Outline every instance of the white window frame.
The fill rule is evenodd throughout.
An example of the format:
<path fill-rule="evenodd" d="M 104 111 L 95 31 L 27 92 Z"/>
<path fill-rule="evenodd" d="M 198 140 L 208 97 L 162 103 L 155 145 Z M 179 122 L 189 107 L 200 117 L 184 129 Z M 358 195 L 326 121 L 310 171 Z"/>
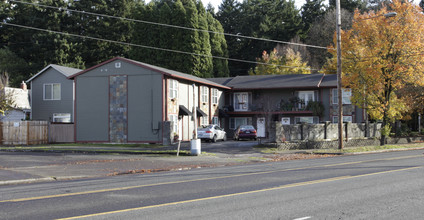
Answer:
<path fill-rule="evenodd" d="M 53 115 L 52 122 L 56 122 L 71 123 L 71 113 L 53 113 Z M 60 119 L 69 119 L 65 121 L 62 120 L 58 121 Z"/>
<path fill-rule="evenodd" d="M 309 101 L 315 101 L 315 92 L 313 91 L 299 91 L 298 94 L 299 99 L 303 101 L 304 102 L 304 106 L 302 106 L 306 108 L 306 105 L 307 107 Z M 299 103 L 299 108 L 302 108 L 301 103 Z M 310 97 L 313 99 L 308 99 L 306 98 Z"/>
<path fill-rule="evenodd" d="M 249 96 L 248 92 L 237 92 L 239 93 L 234 93 L 234 111 L 248 111 L 249 101 Z"/>
<path fill-rule="evenodd" d="M 47 101 L 54 100 L 61 100 L 61 84 L 59 83 L 46 83 L 44 84 L 43 85 L 43 100 L 49 100 Z M 46 97 L 46 90 L 50 90 L 51 97 Z M 55 90 L 54 87 L 57 86 L 58 86 L 58 91 L 56 91 L 58 94 L 55 95 Z M 52 87 L 48 89 L 45 87 L 49 86 Z"/>
<path fill-rule="evenodd" d="M 304 116 L 302 117 L 295 117 L 295 124 L 302 123 L 312 124 L 317 124 L 319 121 L 319 117 L 315 116 Z M 314 123 L 314 119 L 317 122 L 315 123 Z"/>
<path fill-rule="evenodd" d="M 175 123 L 173 124 L 172 128 L 172 132 L 179 134 L 178 133 L 178 115 L 174 114 L 170 114 L 169 116 L 169 120 Z"/>
<path fill-rule="evenodd" d="M 342 88 L 342 104 L 351 104 L 351 89 L 349 88 Z M 333 97 L 332 99 L 333 105 L 338 105 L 338 89 L 333 89 L 332 92 Z"/>
<path fill-rule="evenodd" d="M 208 87 L 204 86 L 200 86 L 201 94 L 201 102 L 204 103 L 208 103 L 208 96 L 209 94 Z"/>
<path fill-rule="evenodd" d="M 343 116 L 343 122 L 353 122 L 353 116 L 349 115 L 345 116 Z M 333 116 L 333 123 L 338 123 L 338 116 Z"/>
<path fill-rule="evenodd" d="M 212 104 L 218 104 L 218 89 L 214 88 L 212 88 L 211 91 L 212 95 L 211 93 L 212 99 Z"/>
<path fill-rule="evenodd" d="M 208 116 L 202 116 L 200 120 L 200 125 L 209 125 L 209 123 Z"/>
<path fill-rule="evenodd" d="M 178 81 L 173 79 L 169 79 L 169 97 L 170 99 L 174 99 L 178 97 Z"/>

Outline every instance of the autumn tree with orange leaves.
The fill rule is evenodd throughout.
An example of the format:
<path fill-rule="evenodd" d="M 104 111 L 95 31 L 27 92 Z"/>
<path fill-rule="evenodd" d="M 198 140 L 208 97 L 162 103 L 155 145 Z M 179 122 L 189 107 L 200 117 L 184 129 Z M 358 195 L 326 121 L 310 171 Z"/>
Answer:
<path fill-rule="evenodd" d="M 371 118 L 377 120 L 382 120 L 381 145 L 385 145 L 385 140 L 391 129 L 390 123 L 402 118 L 409 110 L 410 97 L 403 97 L 400 92 L 407 86 L 415 86 L 420 87 L 424 86 L 424 17 L 419 6 L 403 1 L 396 0 L 376 13 L 372 12 L 361 14 L 357 11 L 355 13 L 352 28 L 346 31 L 342 31 L 342 79 L 343 87 L 351 88 L 352 94 L 352 103 L 362 108 L 366 109 Z M 333 54 L 333 58 L 329 60 L 325 67 L 325 72 L 334 72 L 336 60 L 336 51 L 334 46 L 329 46 L 329 52 Z M 383 15 L 391 12 L 396 12 L 398 16 L 387 18 Z"/>

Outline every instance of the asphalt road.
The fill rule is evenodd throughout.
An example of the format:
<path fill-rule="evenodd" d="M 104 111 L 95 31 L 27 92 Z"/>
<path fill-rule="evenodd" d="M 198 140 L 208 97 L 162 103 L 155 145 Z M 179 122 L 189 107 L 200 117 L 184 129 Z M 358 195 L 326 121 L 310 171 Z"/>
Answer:
<path fill-rule="evenodd" d="M 56 219 L 60 218 L 83 219 L 421 219 L 424 214 L 424 171 L 423 150 L 396 152 L 278 162 L 226 167 L 198 169 L 186 171 L 157 173 L 146 175 L 129 175 L 104 178 L 0 187 L 0 219 Z"/>

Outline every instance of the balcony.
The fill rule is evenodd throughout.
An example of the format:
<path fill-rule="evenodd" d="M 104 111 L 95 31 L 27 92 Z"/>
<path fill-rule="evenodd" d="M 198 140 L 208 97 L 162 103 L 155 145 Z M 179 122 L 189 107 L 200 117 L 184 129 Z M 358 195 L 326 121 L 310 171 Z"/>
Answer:
<path fill-rule="evenodd" d="M 321 102 L 317 101 L 309 101 L 307 105 L 301 100 L 296 102 L 297 99 L 293 99 L 294 101 L 283 102 L 283 100 L 279 103 L 263 105 L 264 104 L 249 104 L 247 111 L 236 111 L 232 105 L 228 105 L 223 107 L 223 112 L 233 115 L 242 115 L 263 114 L 294 114 L 298 115 L 300 114 L 307 115 L 322 116 L 325 110 L 324 106 Z"/>

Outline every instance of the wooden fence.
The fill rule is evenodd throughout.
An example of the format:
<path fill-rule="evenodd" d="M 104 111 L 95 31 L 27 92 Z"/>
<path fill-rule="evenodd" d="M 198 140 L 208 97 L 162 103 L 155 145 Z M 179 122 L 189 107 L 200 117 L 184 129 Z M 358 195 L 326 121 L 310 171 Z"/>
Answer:
<path fill-rule="evenodd" d="M 0 123 L 0 128 L 1 144 L 6 145 L 25 145 L 44 144 L 48 143 L 48 121 L 5 121 Z"/>
<path fill-rule="evenodd" d="M 66 123 L 50 123 L 49 126 L 49 143 L 71 143 L 75 142 L 74 131 L 74 124 Z"/>

